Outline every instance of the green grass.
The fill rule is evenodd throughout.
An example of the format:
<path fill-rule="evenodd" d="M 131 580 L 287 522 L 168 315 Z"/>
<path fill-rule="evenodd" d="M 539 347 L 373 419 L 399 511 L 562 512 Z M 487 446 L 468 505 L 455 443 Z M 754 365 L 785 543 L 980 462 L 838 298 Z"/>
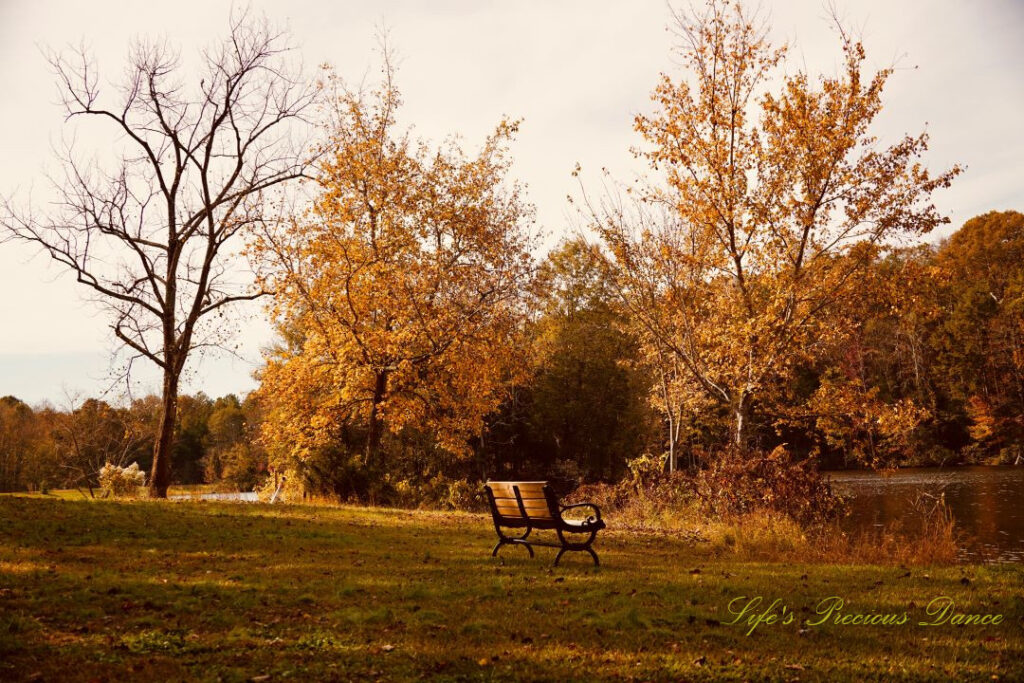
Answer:
<path fill-rule="evenodd" d="M 1024 671 L 1024 568 L 1016 566 L 897 567 L 745 562 L 665 536 L 615 532 L 615 517 L 596 545 L 604 566 L 594 570 L 586 554 L 569 554 L 558 569 L 550 566 L 555 550 L 540 547 L 531 561 L 523 548 L 504 548 L 501 561 L 489 558 L 494 533 L 484 516 L 355 508 L 140 501 L 124 502 L 0 496 L 0 680 L 394 680 L 428 678 L 444 680 L 588 680 L 593 678 L 651 680 L 1022 679 Z M 792 624 L 761 625 L 748 637 L 748 627 L 731 623 L 727 605 L 737 596 L 780 598 L 798 617 Z M 846 599 L 845 613 L 908 613 L 909 621 L 901 626 L 800 626 L 828 595 Z M 1005 615 L 998 626 L 918 626 L 929 600 L 950 595 L 959 610 Z"/>

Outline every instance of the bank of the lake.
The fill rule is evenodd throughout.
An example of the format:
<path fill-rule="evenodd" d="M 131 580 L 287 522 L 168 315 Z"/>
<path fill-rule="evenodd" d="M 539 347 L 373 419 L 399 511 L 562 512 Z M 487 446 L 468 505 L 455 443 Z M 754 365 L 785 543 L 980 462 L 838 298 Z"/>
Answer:
<path fill-rule="evenodd" d="M 1024 562 L 1024 467 L 995 467 L 971 466 L 947 468 L 908 468 L 887 472 L 861 471 L 845 471 L 827 472 L 838 492 L 851 497 L 851 513 L 845 524 L 849 530 L 857 531 L 900 523 L 911 531 L 920 523 L 922 514 L 930 510 L 940 499 L 947 506 L 963 539 L 962 558 L 967 561 Z"/>

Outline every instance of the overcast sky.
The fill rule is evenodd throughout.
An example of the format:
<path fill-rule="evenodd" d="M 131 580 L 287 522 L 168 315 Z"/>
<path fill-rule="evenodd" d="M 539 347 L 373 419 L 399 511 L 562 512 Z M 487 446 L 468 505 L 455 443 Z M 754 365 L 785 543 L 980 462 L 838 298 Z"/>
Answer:
<path fill-rule="evenodd" d="M 254 0 L 252 8 L 289 27 L 308 70 L 329 61 L 350 81 L 375 72 L 375 26 L 386 24 L 400 58 L 399 85 L 406 99 L 401 121 L 415 125 L 418 135 L 436 140 L 456 131 L 474 148 L 504 114 L 525 119 L 514 150 L 516 176 L 525 184 L 550 245 L 566 232 L 571 218 L 564 198 L 577 188 L 569 173 L 581 162 L 585 180 L 596 180 L 601 166 L 628 180 L 637 169 L 627 150 L 637 141 L 631 127 L 634 114 L 648 110 L 648 95 L 660 71 L 673 72 L 667 6 L 660 0 L 610 2 L 541 0 L 513 2 L 435 1 Z M 896 64 L 876 131 L 884 141 L 927 128 L 932 138 L 927 164 L 936 171 L 958 162 L 968 168 L 952 188 L 934 197 L 954 227 L 987 210 L 1024 209 L 1024 76 L 1024 3 L 1020 0 L 846 0 L 835 0 L 848 25 L 862 31 L 872 68 Z M 161 35 L 180 45 L 186 54 L 224 34 L 230 3 L 217 0 L 161 2 L 0 0 L 0 194 L 46 198 L 43 170 L 53 167 L 50 143 L 59 140 L 62 123 L 54 82 L 39 49 L 84 42 L 94 49 L 103 79 L 117 80 L 132 38 Z M 0 244 L 0 396 L 12 394 L 28 402 L 64 404 L 68 395 L 96 395 L 110 385 L 108 366 L 114 344 L 105 319 L 87 300 L 72 278 L 23 245 Z M 833 73 L 840 59 L 820 0 L 762 0 L 777 40 L 791 42 L 793 63 L 815 73 Z M 271 334 L 257 307 L 239 325 L 242 360 L 212 355 L 194 366 L 182 390 L 216 395 L 253 389 L 251 375 Z M 139 372 L 135 391 L 155 391 L 158 385 L 154 372 Z M 99 137 L 78 139 L 79 149 L 111 139 Z"/>

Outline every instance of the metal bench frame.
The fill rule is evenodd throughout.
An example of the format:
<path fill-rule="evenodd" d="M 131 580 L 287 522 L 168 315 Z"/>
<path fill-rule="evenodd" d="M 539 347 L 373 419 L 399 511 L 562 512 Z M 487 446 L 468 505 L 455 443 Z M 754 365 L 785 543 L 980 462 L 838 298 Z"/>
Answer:
<path fill-rule="evenodd" d="M 592 546 L 599 531 L 606 528 L 599 506 L 591 503 L 584 503 L 561 506 L 547 482 L 486 482 L 485 488 L 498 540 L 492 551 L 492 557 L 496 557 L 504 545 L 523 545 L 528 550 L 530 557 L 534 557 L 533 546 L 560 548 L 554 560 L 554 566 L 558 565 L 563 554 L 569 551 L 584 551 L 590 554 L 596 567 L 600 565 L 598 557 Z M 528 514 L 520 488 L 523 483 L 543 484 L 543 492 L 551 518 L 539 518 Z M 512 486 L 520 515 L 516 517 L 501 513 L 491 483 Z M 554 529 L 559 543 L 554 543 L 527 539 L 535 529 Z M 567 510 L 590 507 L 595 512 L 582 521 L 566 520 L 561 514 Z M 502 528 L 521 528 L 525 531 L 519 536 L 507 535 Z M 585 541 L 574 540 L 565 534 L 570 534 L 577 537 L 586 534 Z"/>

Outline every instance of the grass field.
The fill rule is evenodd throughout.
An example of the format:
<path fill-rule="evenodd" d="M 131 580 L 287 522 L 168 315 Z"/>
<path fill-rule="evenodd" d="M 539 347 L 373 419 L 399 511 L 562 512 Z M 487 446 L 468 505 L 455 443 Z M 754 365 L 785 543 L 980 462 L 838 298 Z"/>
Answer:
<path fill-rule="evenodd" d="M 555 550 L 540 547 L 531 561 L 523 548 L 504 548 L 501 561 L 489 558 L 494 534 L 485 516 L 344 507 L 148 501 L 120 502 L 2 495 L 0 499 L 0 680 L 399 680 L 429 677 L 442 680 L 723 680 L 1019 680 L 1024 678 L 1024 568 L 1017 566 L 912 567 L 807 565 L 742 561 L 666 536 L 616 532 L 614 516 L 596 545 L 604 566 L 595 570 L 586 554 L 569 554 L 558 569 L 550 567 Z M 953 599 L 956 612 L 1003 615 L 999 625 L 925 625 L 928 603 L 941 595 Z M 818 626 L 821 601 L 834 595 L 846 601 L 839 615 L 907 614 L 903 625 L 836 624 L 837 613 Z M 779 620 L 750 629 L 746 617 L 733 624 L 730 601 L 735 611 L 756 595 L 765 599 L 752 613 L 761 613 L 776 598 Z"/>

